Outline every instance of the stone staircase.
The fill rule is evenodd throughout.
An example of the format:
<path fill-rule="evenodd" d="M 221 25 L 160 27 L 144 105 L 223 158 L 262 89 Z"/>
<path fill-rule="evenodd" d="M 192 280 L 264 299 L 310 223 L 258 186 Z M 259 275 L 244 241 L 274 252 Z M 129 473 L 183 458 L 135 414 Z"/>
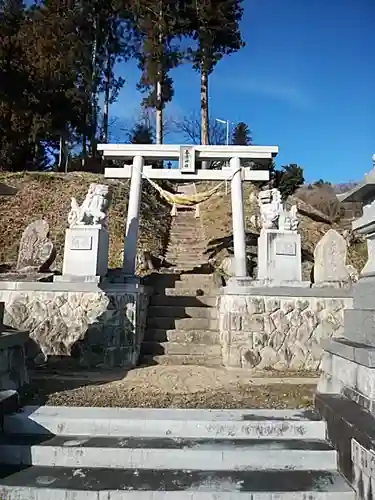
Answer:
<path fill-rule="evenodd" d="M 150 298 L 145 336 L 141 353 L 141 364 L 155 363 L 162 364 L 196 364 L 210 366 L 217 366 L 222 364 L 217 315 L 216 300 L 218 290 L 213 274 L 187 274 L 173 274 L 157 275 L 153 284 L 154 293 Z"/>
<path fill-rule="evenodd" d="M 210 272 L 207 255 L 205 254 L 206 246 L 201 220 L 195 217 L 195 210 L 179 208 L 177 216 L 173 218 L 170 231 L 166 260 L 172 267 L 164 274 L 154 276 L 151 284 L 155 292 L 151 298 L 148 312 L 147 327 L 141 353 L 141 363 L 178 364 L 196 364 L 210 366 L 222 365 L 219 339 L 216 300 L 219 288 L 213 274 L 204 274 Z M 194 192 L 194 185 L 181 185 L 178 192 L 187 193 Z"/>
<path fill-rule="evenodd" d="M 336 452 L 326 441 L 326 425 L 313 412 L 298 410 L 200 410 L 40 407 L 27 407 L 21 412 L 5 416 L 0 441 L 0 499 L 6 500 L 261 500 L 355 500 L 354 492 L 338 471 Z"/>
<path fill-rule="evenodd" d="M 178 270 L 185 271 L 198 268 L 208 264 L 208 259 L 205 253 L 206 247 L 206 243 L 202 225 L 201 219 L 195 217 L 195 210 L 187 209 L 178 209 L 178 215 L 173 217 L 169 234 L 169 242 L 166 254 L 166 261 L 171 264 Z M 190 187 L 186 186 L 185 191 Z"/>

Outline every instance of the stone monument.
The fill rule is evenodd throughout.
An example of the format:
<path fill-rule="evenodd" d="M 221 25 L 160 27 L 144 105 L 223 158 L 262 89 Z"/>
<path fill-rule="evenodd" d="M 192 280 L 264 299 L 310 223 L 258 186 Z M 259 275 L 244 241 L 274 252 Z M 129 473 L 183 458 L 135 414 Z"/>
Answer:
<path fill-rule="evenodd" d="M 63 264 L 63 275 L 59 277 L 55 277 L 56 281 L 73 281 L 77 279 L 87 281 L 98 281 L 106 275 L 108 271 L 108 250 L 109 246 L 108 225 L 108 218 L 107 214 L 111 199 L 111 192 L 108 185 L 92 183 L 89 187 L 88 192 L 83 203 L 79 206 L 75 198 L 71 199 L 71 209 L 68 216 L 69 229 L 66 230 L 65 244 Z"/>
<path fill-rule="evenodd" d="M 351 283 L 351 279 L 349 270 L 346 264 L 347 254 L 347 243 L 344 237 L 335 230 L 331 228 L 321 239 L 316 246 L 314 252 L 314 286 L 335 286 L 339 288 L 347 285 Z"/>
<path fill-rule="evenodd" d="M 375 500 L 375 414 L 375 244 L 375 188 L 374 177 L 369 175 L 365 178 L 364 182 L 345 195 L 345 201 L 364 201 L 363 217 L 353 222 L 353 230 L 366 237 L 368 249 L 368 260 L 357 283 L 353 284 L 353 309 L 349 309 L 344 312 L 344 332 L 341 337 L 337 337 L 323 343 L 325 351 L 321 367 L 322 373 L 317 389 L 316 406 L 328 423 L 329 437 L 338 449 L 340 466 L 345 475 L 353 484 L 359 500 Z"/>
<path fill-rule="evenodd" d="M 16 270 L 20 273 L 42 273 L 49 272 L 51 266 L 55 260 L 56 256 L 56 251 L 53 243 L 49 239 L 49 223 L 45 220 L 36 220 L 27 226 L 23 233 L 21 238 L 18 256 L 17 266 Z"/>
<path fill-rule="evenodd" d="M 302 280 L 301 243 L 301 238 L 297 231 L 298 224 L 297 213 L 297 207 L 293 205 L 289 211 L 282 205 L 280 192 L 275 188 L 259 192 L 258 201 L 260 212 L 260 217 L 261 231 L 258 240 L 258 281 L 268 285 L 284 285 L 301 284 Z"/>

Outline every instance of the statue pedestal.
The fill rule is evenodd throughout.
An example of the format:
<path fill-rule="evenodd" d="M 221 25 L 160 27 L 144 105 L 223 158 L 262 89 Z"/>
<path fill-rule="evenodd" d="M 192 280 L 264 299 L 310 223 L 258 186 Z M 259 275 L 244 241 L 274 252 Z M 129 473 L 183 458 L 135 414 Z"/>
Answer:
<path fill-rule="evenodd" d="M 302 282 L 301 248 L 301 236 L 295 231 L 289 231 L 277 229 L 262 229 L 258 241 L 258 280 L 262 282 L 274 282 L 280 284 L 291 282 Z"/>
<path fill-rule="evenodd" d="M 90 277 L 105 277 L 108 271 L 108 259 L 109 239 L 107 230 L 103 229 L 101 225 L 95 226 L 78 226 L 66 230 L 65 244 L 63 266 L 63 276 Z"/>

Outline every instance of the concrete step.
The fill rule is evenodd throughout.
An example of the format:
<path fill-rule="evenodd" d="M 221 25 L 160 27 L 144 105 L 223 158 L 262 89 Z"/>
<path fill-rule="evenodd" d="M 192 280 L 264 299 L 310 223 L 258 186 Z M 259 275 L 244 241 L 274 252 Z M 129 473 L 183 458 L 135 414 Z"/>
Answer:
<path fill-rule="evenodd" d="M 167 252 L 175 251 L 186 252 L 186 253 L 190 251 L 192 253 L 199 254 L 203 255 L 206 251 L 206 247 L 203 245 L 199 245 L 199 242 L 193 241 L 188 241 L 184 242 L 178 241 L 179 242 L 170 243 L 167 247 Z"/>
<path fill-rule="evenodd" d="M 217 344 L 202 344 L 191 342 L 184 343 L 180 342 L 165 342 L 145 341 L 141 347 L 141 356 L 156 355 L 165 355 L 169 356 L 180 355 L 186 355 L 210 358 L 221 358 L 221 345 Z"/>
<path fill-rule="evenodd" d="M 215 286 L 221 286 L 217 275 L 209 274 L 197 274 L 193 273 L 183 274 L 164 273 L 153 277 L 152 284 L 155 286 L 166 286 L 170 287 L 179 286 L 194 286 L 202 284 L 211 284 Z"/>
<path fill-rule="evenodd" d="M 189 296 L 193 297 L 198 295 L 200 299 L 200 295 L 203 291 L 203 295 L 206 295 L 210 297 L 214 297 L 218 289 L 211 286 L 201 285 L 202 286 L 190 287 L 163 288 L 154 288 L 154 295 L 175 296 Z"/>
<path fill-rule="evenodd" d="M 181 257 L 186 258 L 192 260 L 197 258 L 202 259 L 208 260 L 206 254 L 205 256 L 203 250 L 189 249 L 191 248 L 187 247 L 182 249 L 180 248 L 176 248 L 168 249 L 167 253 L 166 254 L 167 259 L 173 257 Z"/>
<path fill-rule="evenodd" d="M 195 231 L 190 229 L 186 229 L 185 231 L 174 232 L 169 235 L 168 241 L 169 245 L 179 244 L 180 245 L 189 245 L 187 244 L 202 246 L 206 246 L 207 242 L 203 235 L 195 232 Z"/>
<path fill-rule="evenodd" d="M 194 245 L 194 241 L 198 247 L 207 247 L 207 243 L 205 239 L 199 234 L 192 232 L 187 231 L 186 233 L 173 233 L 169 235 L 168 241 L 169 245 L 185 245 L 190 244 Z"/>
<path fill-rule="evenodd" d="M 171 232 L 169 235 L 168 242 L 170 244 L 174 243 L 181 244 L 196 243 L 202 245 L 206 245 L 206 240 L 203 235 L 203 234 L 198 232 L 190 228 L 188 228 L 185 230 Z"/>
<path fill-rule="evenodd" d="M 204 318 L 184 318 L 178 319 L 171 317 L 147 317 L 147 328 L 163 329 L 196 330 L 218 330 L 218 322 L 216 319 Z"/>
<path fill-rule="evenodd" d="M 164 306 L 153 306 L 151 305 L 148 309 L 148 318 L 159 317 L 169 317 L 177 319 L 186 318 L 198 318 L 217 319 L 217 308 L 199 307 L 186 307 Z"/>
<path fill-rule="evenodd" d="M 193 354 L 189 354 L 171 355 L 162 355 L 150 354 L 148 355 L 144 354 L 140 359 L 139 366 L 143 366 L 156 365 L 154 364 L 165 366 L 182 366 L 190 365 L 194 366 L 217 367 L 223 367 L 222 356 L 213 356 Z"/>
<path fill-rule="evenodd" d="M 172 228 L 172 229 L 169 234 L 169 238 L 171 239 L 180 237 L 184 239 L 189 239 L 196 238 L 196 239 L 201 241 L 205 241 L 204 235 L 201 231 L 201 230 L 193 226 L 189 226 L 191 227 L 182 227 Z"/>
<path fill-rule="evenodd" d="M 187 266 L 191 266 L 193 268 L 200 267 L 208 264 L 208 260 L 204 257 L 200 256 L 185 256 L 180 254 L 176 254 L 172 255 L 167 254 L 166 257 L 167 262 L 171 263 L 175 266 L 183 269 Z"/>
<path fill-rule="evenodd" d="M 4 416 L 4 433 L 16 435 L 23 434 L 78 436 L 131 437 L 152 437 L 218 439 L 292 439 L 325 440 L 326 425 L 315 412 L 308 410 L 273 410 L 269 409 L 251 410 L 212 410 L 120 408 L 25 406 L 22 412 Z"/>
<path fill-rule="evenodd" d="M 216 330 L 197 330 L 157 329 L 146 329 L 144 340 L 147 342 L 173 342 L 186 344 L 193 343 L 211 345 L 219 344 L 220 340 L 220 333 Z"/>
<path fill-rule="evenodd" d="M 166 255 L 166 259 L 168 262 L 172 262 L 176 265 L 183 264 L 195 265 L 200 264 L 200 265 L 209 263 L 208 262 L 208 260 L 206 256 L 201 255 L 197 255 L 186 253 L 187 254 L 177 253 L 171 254 L 167 253 Z"/>
<path fill-rule="evenodd" d="M 169 239 L 167 248 L 180 248 L 185 249 L 190 247 L 193 249 L 198 250 L 202 252 L 206 250 L 206 246 L 205 241 L 199 238 L 189 238 L 185 239 L 178 237 L 174 239 Z"/>
<path fill-rule="evenodd" d="M 25 435 L 11 436 L 2 435 L 0 439 L 0 455 L 2 463 L 13 465 L 17 464 L 43 466 L 85 468 L 150 469 L 165 470 L 172 469 L 205 470 L 208 464 L 211 471 L 244 469 L 271 470 L 327 470 L 334 471 L 336 467 L 336 452 L 326 441 L 310 440 L 280 440 L 244 439 L 240 440 L 222 439 L 204 439 L 200 438 L 190 439 L 174 438 L 108 437 Z"/>
<path fill-rule="evenodd" d="M 0 483 L 0 491 L 3 499 L 10 500 L 106 500 L 259 500 L 321 500 L 355 500 L 354 492 L 343 477 L 338 472 L 324 471 L 263 470 L 251 471 L 219 471 L 155 470 L 141 469 L 136 472 L 132 469 L 63 468 L 34 466 L 27 468 L 4 466 Z"/>
<path fill-rule="evenodd" d="M 171 295 L 163 293 L 165 289 L 163 290 L 159 290 L 159 294 L 150 296 L 150 305 L 153 306 L 183 307 L 216 307 L 217 297 L 205 295 L 201 296 L 197 296 L 195 292 L 193 295 L 183 295 L 179 294 L 175 295 Z"/>

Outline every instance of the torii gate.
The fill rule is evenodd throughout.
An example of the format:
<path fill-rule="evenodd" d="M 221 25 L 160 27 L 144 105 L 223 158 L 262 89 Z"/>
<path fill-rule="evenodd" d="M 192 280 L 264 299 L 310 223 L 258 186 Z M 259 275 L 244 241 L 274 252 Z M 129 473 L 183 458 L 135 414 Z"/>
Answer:
<path fill-rule="evenodd" d="M 278 153 L 278 146 L 214 146 L 200 145 L 196 146 L 164 145 L 110 144 L 98 144 L 98 150 L 102 152 L 105 158 L 125 160 L 132 160 L 133 164 L 122 167 L 105 168 L 105 178 L 131 178 L 125 236 L 123 270 L 125 275 L 134 275 L 135 271 L 142 179 L 143 172 L 149 179 L 165 179 L 179 181 L 193 181 L 224 180 L 231 179 L 231 193 L 234 255 L 235 259 L 235 275 L 240 278 L 247 277 L 245 227 L 242 181 L 269 181 L 269 167 L 272 160 Z M 205 161 L 214 160 L 230 161 L 230 166 L 219 169 L 208 170 L 196 169 L 195 160 Z M 144 165 L 145 160 L 179 160 L 179 168 L 173 169 L 156 169 Z M 241 167 L 241 160 L 252 161 L 264 165 L 265 170 L 253 170 L 249 167 Z"/>

